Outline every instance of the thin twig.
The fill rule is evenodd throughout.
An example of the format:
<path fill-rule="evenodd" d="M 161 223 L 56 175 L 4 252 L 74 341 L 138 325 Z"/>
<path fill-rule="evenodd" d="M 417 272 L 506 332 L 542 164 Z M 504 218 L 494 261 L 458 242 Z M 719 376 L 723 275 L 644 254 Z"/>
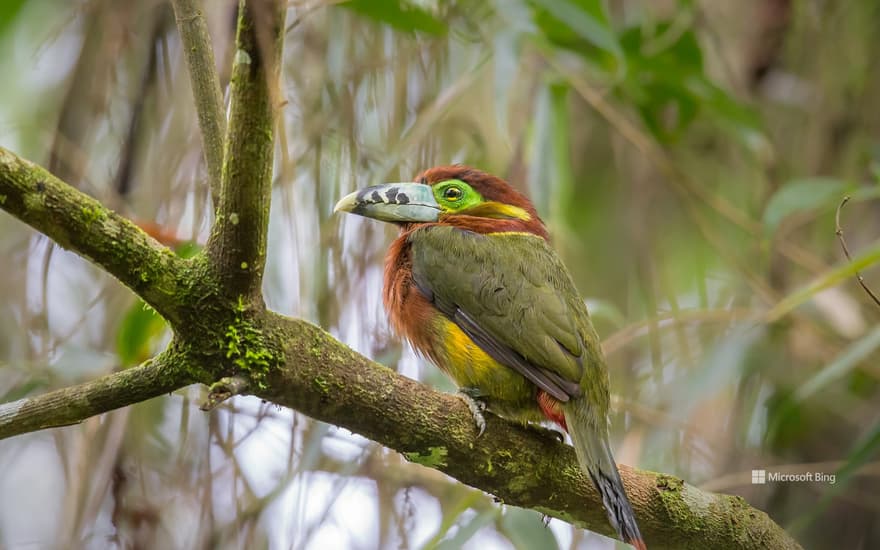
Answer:
<path fill-rule="evenodd" d="M 836 209 L 835 222 L 835 231 L 847 260 L 852 264 L 852 259 L 846 242 L 840 222 L 840 216 L 843 206 L 850 200 L 850 196 L 846 195 Z M 863 277 L 859 271 L 855 272 L 859 284 L 870 297 L 876 305 L 880 306 L 880 300 L 877 296 L 866 284 Z"/>
<path fill-rule="evenodd" d="M 198 0 L 172 0 L 178 31 L 180 35 L 185 59 L 189 70 L 201 133 L 210 182 L 211 193 L 215 209 L 218 207 L 223 163 L 223 147 L 226 131 L 226 120 L 223 107 L 223 97 L 216 67 L 212 43 L 207 27 L 205 17 Z"/>
<path fill-rule="evenodd" d="M 138 366 L 109 374 L 97 379 L 37 396 L 25 398 L 0 405 L 0 439 L 48 428 L 77 424 L 90 417 L 166 394 L 194 382 L 188 378 L 185 369 L 175 370 L 170 363 L 168 356 L 163 354 Z"/>

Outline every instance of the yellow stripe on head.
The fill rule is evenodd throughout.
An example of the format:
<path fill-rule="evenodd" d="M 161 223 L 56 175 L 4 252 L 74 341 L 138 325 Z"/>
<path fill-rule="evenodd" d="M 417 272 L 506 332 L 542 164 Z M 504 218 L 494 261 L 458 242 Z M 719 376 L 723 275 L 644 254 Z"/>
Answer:
<path fill-rule="evenodd" d="M 541 236 L 534 233 L 522 231 L 499 231 L 497 232 L 487 233 L 486 236 L 497 236 L 502 237 L 509 236 L 530 237 L 544 240 Z"/>
<path fill-rule="evenodd" d="M 498 202 L 491 201 L 482 203 L 461 212 L 463 214 L 471 215 L 490 218 L 507 219 L 517 219 L 529 222 L 532 218 L 530 214 L 522 208 L 516 206 Z"/>

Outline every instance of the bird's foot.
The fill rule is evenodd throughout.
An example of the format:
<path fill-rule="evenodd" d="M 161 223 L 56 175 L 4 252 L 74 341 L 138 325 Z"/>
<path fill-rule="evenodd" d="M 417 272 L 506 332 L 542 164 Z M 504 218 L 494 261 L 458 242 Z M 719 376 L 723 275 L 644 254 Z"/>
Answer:
<path fill-rule="evenodd" d="M 486 403 L 481 400 L 482 394 L 477 388 L 460 388 L 458 392 L 459 397 L 463 400 L 468 407 L 473 417 L 478 432 L 477 437 L 479 437 L 485 432 L 486 426 L 486 421 L 483 413 L 486 409 Z"/>

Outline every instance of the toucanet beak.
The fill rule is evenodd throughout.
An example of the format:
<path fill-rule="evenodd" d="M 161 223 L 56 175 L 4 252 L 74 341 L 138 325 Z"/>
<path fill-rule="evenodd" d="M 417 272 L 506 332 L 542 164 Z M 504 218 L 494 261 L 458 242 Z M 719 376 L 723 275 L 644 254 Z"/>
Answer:
<path fill-rule="evenodd" d="M 334 212 L 347 212 L 387 222 L 428 222 L 437 221 L 441 211 L 439 205 L 434 197 L 432 188 L 428 185 L 411 182 L 407 183 L 392 183 L 370 186 L 352 193 L 342 198 L 335 206 Z"/>

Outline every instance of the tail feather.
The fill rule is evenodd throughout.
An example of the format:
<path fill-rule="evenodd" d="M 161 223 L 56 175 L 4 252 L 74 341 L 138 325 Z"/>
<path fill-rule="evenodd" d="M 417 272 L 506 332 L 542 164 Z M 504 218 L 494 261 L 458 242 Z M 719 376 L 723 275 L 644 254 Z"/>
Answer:
<path fill-rule="evenodd" d="M 577 457 L 581 468 L 588 473 L 601 496 L 610 523 L 623 540 L 639 550 L 646 549 L 631 506 L 610 449 L 604 429 L 596 428 L 593 420 L 584 408 L 589 406 L 579 398 L 568 403 L 564 408 L 566 424 L 574 445 Z"/>

